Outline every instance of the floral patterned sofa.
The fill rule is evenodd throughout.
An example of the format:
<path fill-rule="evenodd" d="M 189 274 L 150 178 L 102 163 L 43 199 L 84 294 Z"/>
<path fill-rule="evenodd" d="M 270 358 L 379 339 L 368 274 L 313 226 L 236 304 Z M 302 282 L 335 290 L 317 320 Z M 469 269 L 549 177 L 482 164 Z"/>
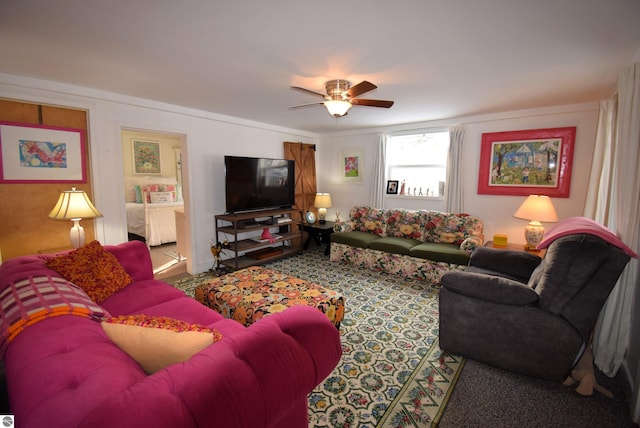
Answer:
<path fill-rule="evenodd" d="M 427 210 L 382 209 L 364 206 L 355 206 L 350 211 L 348 220 L 335 225 L 331 238 L 331 247 L 330 260 L 336 262 L 345 262 L 391 274 L 397 274 L 407 278 L 414 278 L 428 281 L 432 284 L 439 284 L 441 275 L 450 270 L 463 270 L 468 264 L 470 254 L 477 247 L 482 246 L 484 241 L 482 221 L 476 217 L 465 214 L 458 214 Z"/>

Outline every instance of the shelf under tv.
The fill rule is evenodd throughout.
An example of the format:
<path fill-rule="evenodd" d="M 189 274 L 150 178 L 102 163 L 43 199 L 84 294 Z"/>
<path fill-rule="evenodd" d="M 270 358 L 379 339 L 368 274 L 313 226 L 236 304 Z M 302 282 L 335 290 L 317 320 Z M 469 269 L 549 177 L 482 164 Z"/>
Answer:
<path fill-rule="evenodd" d="M 294 208 L 283 209 L 273 209 L 231 214 L 220 214 L 215 216 L 216 238 L 219 243 L 227 240 L 232 256 L 219 262 L 227 267 L 236 270 L 264 263 L 295 254 L 302 254 L 302 212 Z M 265 228 L 271 229 L 272 236 L 276 236 L 276 241 L 272 242 L 261 239 L 261 234 Z"/>

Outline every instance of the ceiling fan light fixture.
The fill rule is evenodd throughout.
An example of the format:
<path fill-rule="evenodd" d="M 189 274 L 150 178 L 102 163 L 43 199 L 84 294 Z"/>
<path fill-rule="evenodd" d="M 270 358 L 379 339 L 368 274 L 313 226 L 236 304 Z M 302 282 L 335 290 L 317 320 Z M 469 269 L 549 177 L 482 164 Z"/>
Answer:
<path fill-rule="evenodd" d="M 335 117 L 340 117 L 346 115 L 349 110 L 352 106 L 351 102 L 344 100 L 328 100 L 324 102 L 324 104 L 330 114 Z"/>
<path fill-rule="evenodd" d="M 375 85 L 367 81 L 363 81 L 352 87 L 349 81 L 340 79 L 335 79 L 325 82 L 326 95 L 315 91 L 300 87 L 294 86 L 290 86 L 291 89 L 321 98 L 323 101 L 310 104 L 306 104 L 290 107 L 292 109 L 310 106 L 324 105 L 328 112 L 333 116 L 337 118 L 346 115 L 352 106 L 359 106 L 385 108 L 390 108 L 395 102 L 386 100 L 363 99 L 358 97 L 377 88 Z"/>

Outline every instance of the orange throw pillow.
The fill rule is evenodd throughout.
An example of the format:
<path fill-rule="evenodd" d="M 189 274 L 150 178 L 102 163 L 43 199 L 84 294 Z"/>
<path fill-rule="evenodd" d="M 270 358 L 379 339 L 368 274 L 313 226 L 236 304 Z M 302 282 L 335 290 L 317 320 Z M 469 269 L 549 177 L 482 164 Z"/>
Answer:
<path fill-rule="evenodd" d="M 47 266 L 59 273 L 67 280 L 82 288 L 94 302 L 100 303 L 134 281 L 114 255 L 104 249 L 97 240 L 90 243 L 69 253 L 54 257 L 46 261 Z"/>

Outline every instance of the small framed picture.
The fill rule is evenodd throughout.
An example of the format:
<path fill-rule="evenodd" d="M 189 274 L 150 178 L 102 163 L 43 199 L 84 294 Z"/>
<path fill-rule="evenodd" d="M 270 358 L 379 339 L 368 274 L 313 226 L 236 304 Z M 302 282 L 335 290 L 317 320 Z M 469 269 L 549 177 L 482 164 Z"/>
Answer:
<path fill-rule="evenodd" d="M 364 165 L 364 150 L 352 150 L 354 151 L 341 152 L 341 174 L 343 182 L 353 182 L 360 183 L 363 181 Z"/>
<path fill-rule="evenodd" d="M 389 194 L 398 194 L 398 187 L 399 181 L 397 180 L 388 180 L 387 182 L 387 186 L 386 193 Z"/>
<path fill-rule="evenodd" d="M 161 143 L 153 141 L 145 141 L 132 139 L 133 158 L 134 174 L 141 174 L 145 175 L 154 174 L 161 175 L 161 169 L 160 144 Z"/>

